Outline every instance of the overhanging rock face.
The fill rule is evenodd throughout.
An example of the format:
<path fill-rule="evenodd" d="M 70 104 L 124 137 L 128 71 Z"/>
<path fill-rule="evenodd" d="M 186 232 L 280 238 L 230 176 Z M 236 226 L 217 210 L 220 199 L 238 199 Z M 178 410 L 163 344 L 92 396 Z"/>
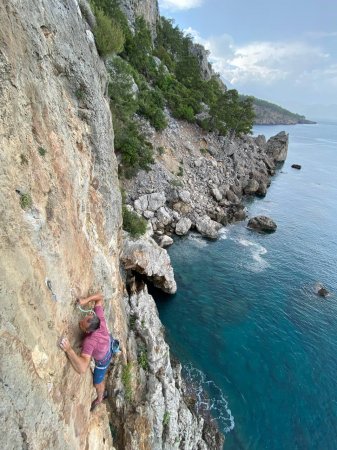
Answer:
<path fill-rule="evenodd" d="M 150 237 L 146 237 L 135 240 L 127 237 L 124 240 L 123 251 L 121 257 L 124 267 L 128 270 L 132 270 L 146 276 L 155 286 L 161 289 L 165 292 L 172 294 L 176 292 L 177 288 L 169 256 L 166 250 L 162 248 Z"/>

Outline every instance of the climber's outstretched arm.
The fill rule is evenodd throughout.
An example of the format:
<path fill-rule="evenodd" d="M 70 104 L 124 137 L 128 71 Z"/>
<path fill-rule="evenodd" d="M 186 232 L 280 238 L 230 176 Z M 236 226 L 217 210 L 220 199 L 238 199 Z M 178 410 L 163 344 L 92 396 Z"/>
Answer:
<path fill-rule="evenodd" d="M 85 373 L 90 363 L 91 356 L 82 354 L 80 356 L 75 353 L 75 352 L 70 345 L 70 344 L 67 338 L 62 338 L 60 345 L 61 349 L 66 353 L 69 360 L 71 364 L 77 373 L 81 374 Z"/>
<path fill-rule="evenodd" d="M 85 298 L 82 298 L 78 299 L 78 302 L 80 306 L 84 306 L 88 304 L 89 302 L 94 301 L 96 306 L 102 306 L 103 304 L 103 296 L 101 293 L 97 293 L 93 295 Z"/>

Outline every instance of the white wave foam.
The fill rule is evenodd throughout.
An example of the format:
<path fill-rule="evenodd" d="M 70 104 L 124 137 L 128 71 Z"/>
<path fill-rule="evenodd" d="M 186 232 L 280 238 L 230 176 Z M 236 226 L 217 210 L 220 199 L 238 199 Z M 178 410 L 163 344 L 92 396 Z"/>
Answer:
<path fill-rule="evenodd" d="M 267 254 L 267 249 L 261 245 L 255 242 L 242 238 L 238 238 L 237 241 L 239 244 L 245 247 L 249 247 L 252 255 L 252 257 L 255 262 L 254 264 L 250 264 L 248 265 L 248 269 L 254 272 L 260 272 L 269 267 L 269 263 L 263 259 L 263 255 Z"/>
<path fill-rule="evenodd" d="M 188 388 L 196 398 L 196 410 L 200 413 L 207 413 L 211 414 L 211 420 L 217 422 L 224 431 L 226 433 L 230 432 L 235 426 L 234 418 L 229 408 L 228 403 L 222 390 L 212 381 L 207 379 L 203 372 L 195 368 L 190 364 L 183 366 L 185 378 L 187 382 Z"/>
<path fill-rule="evenodd" d="M 219 239 L 222 240 L 226 240 L 228 238 L 229 230 L 228 228 L 221 228 L 219 232 Z"/>
<path fill-rule="evenodd" d="M 190 240 L 192 244 L 198 245 L 200 247 L 206 247 L 208 244 L 207 240 L 203 238 L 200 234 L 192 233 L 191 232 L 188 236 L 188 240 Z"/>

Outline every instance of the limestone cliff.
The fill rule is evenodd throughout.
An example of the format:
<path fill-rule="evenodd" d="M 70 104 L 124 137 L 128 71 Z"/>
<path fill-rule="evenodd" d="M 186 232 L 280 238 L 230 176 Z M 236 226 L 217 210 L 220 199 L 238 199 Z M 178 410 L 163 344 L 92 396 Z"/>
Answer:
<path fill-rule="evenodd" d="M 0 324 L 0 387 L 1 399 L 0 412 L 1 448 L 6 449 L 90 449 L 191 449 L 222 448 L 222 437 L 185 401 L 184 384 L 180 374 L 180 366 L 173 366 L 154 303 L 145 286 L 130 282 L 128 294 L 125 288 L 126 273 L 119 263 L 122 247 L 121 218 L 121 202 L 113 143 L 113 130 L 108 102 L 105 96 L 107 88 L 107 73 L 95 47 L 93 36 L 76 0 L 4 0 L 0 5 L 0 158 L 1 252 L 0 293 L 1 301 Z M 109 401 L 90 414 L 89 409 L 94 394 L 90 370 L 82 376 L 75 373 L 58 345 L 60 335 L 67 335 L 75 349 L 79 351 L 80 339 L 77 323 L 80 316 L 74 305 L 75 298 L 98 288 L 104 293 L 106 317 L 109 327 L 121 343 L 122 353 L 116 358 L 108 378 Z"/>
<path fill-rule="evenodd" d="M 122 340 L 126 336 L 119 270 L 119 232 L 121 224 L 121 206 L 116 161 L 113 151 L 113 134 L 109 106 L 104 96 L 107 80 L 104 65 L 98 57 L 91 32 L 87 30 L 77 3 L 73 1 L 45 0 L 5 1 L 0 4 L 0 69 L 1 203 L 1 313 L 0 332 L 1 360 L 0 364 L 1 420 L 2 448 L 48 449 L 55 448 L 113 448 L 106 414 L 90 418 L 89 408 L 92 390 L 92 381 L 89 372 L 81 378 L 71 368 L 57 344 L 60 335 L 67 334 L 72 343 L 78 344 L 77 322 L 79 316 L 74 308 L 74 296 L 86 294 L 90 288 L 104 290 L 108 320 Z"/>
<path fill-rule="evenodd" d="M 153 37 L 156 33 L 156 27 L 159 19 L 159 15 L 158 0 L 120 0 L 119 4 L 122 10 L 126 16 L 131 27 L 133 27 L 137 17 L 143 17 L 147 23 Z"/>

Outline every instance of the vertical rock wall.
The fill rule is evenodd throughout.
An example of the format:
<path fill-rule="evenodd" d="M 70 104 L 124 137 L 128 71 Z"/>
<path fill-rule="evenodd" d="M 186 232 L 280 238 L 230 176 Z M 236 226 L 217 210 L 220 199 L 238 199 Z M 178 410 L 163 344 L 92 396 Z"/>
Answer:
<path fill-rule="evenodd" d="M 75 348 L 79 342 L 77 322 L 80 316 L 73 303 L 76 295 L 85 295 L 90 288 L 103 289 L 110 326 L 122 340 L 126 333 L 124 311 L 121 304 L 118 249 L 121 212 L 116 161 L 113 150 L 113 133 L 108 102 L 105 97 L 107 77 L 103 62 L 98 57 L 92 35 L 83 19 L 76 0 L 3 0 L 0 5 L 0 209 L 0 243 L 1 247 L 0 290 L 1 303 L 0 320 L 0 426 L 3 449 L 96 449 L 113 448 L 105 409 L 93 417 L 88 413 L 93 393 L 91 373 L 81 377 L 74 372 L 57 344 L 60 335 L 67 334 Z"/>
<path fill-rule="evenodd" d="M 97 53 L 93 37 L 76 0 L 4 0 L 0 5 L 0 257 L 0 417 L 1 447 L 6 450 L 78 449 L 99 450 L 119 448 L 124 450 L 153 449 L 221 449 L 222 438 L 213 430 L 214 441 L 205 441 L 205 421 L 186 405 L 179 366 L 173 367 L 153 299 L 144 289 L 127 296 L 120 276 L 121 226 L 121 203 L 117 172 L 117 164 L 113 149 L 113 131 L 108 101 L 105 96 L 108 80 L 104 65 Z M 112 397 L 109 404 L 100 405 L 93 415 L 89 410 L 94 393 L 90 371 L 81 376 L 74 371 L 58 346 L 59 336 L 67 334 L 75 350 L 79 351 L 81 338 L 77 325 L 80 315 L 74 306 L 75 298 L 95 290 L 102 290 L 105 297 L 105 308 L 109 327 L 120 340 L 123 352 L 115 361 L 108 378 L 108 386 Z M 158 13 L 157 1 L 134 2 L 134 16 L 148 12 L 154 19 Z M 124 378 L 128 366 L 130 374 L 129 382 Z"/>
<path fill-rule="evenodd" d="M 152 36 L 155 36 L 156 32 L 156 26 L 159 19 L 159 15 L 158 0 L 121 0 L 119 4 L 122 10 L 125 14 L 132 28 L 137 17 L 143 17 L 148 24 L 151 31 Z"/>

